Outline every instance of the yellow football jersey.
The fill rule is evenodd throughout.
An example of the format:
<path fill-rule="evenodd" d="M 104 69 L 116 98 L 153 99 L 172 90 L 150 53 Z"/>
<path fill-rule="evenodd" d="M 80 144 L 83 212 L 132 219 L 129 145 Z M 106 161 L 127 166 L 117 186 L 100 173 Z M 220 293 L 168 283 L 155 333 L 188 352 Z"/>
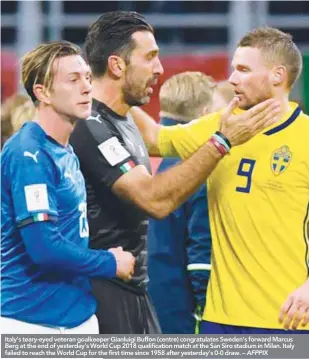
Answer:
<path fill-rule="evenodd" d="M 280 308 L 290 293 L 302 285 L 308 277 L 309 257 L 308 247 L 309 243 L 308 229 L 309 225 L 308 203 L 309 199 L 309 151 L 308 147 L 309 127 L 309 117 L 301 112 L 296 103 L 290 103 L 290 111 L 277 123 L 245 144 L 232 149 L 231 154 L 222 159 L 207 181 L 209 210 L 213 246 L 212 251 L 212 272 L 207 294 L 207 309 L 204 313 L 203 320 L 232 325 L 284 329 L 278 320 Z M 185 159 L 198 149 L 218 128 L 219 113 L 214 113 L 185 125 L 180 125 L 161 129 L 159 137 L 159 149 L 162 156 L 172 156 L 177 153 Z"/>

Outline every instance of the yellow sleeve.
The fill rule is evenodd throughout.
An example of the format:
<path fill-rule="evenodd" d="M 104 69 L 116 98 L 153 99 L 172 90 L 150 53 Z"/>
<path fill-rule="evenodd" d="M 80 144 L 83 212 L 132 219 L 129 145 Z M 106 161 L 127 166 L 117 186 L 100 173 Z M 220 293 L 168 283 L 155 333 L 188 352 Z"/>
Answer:
<path fill-rule="evenodd" d="M 220 117 L 220 113 L 213 113 L 195 120 L 194 120 L 187 124 L 168 127 L 162 126 L 159 133 L 158 142 L 158 148 L 162 157 L 176 157 L 178 156 L 184 159 L 188 158 L 202 146 L 218 128 L 218 124 Z"/>

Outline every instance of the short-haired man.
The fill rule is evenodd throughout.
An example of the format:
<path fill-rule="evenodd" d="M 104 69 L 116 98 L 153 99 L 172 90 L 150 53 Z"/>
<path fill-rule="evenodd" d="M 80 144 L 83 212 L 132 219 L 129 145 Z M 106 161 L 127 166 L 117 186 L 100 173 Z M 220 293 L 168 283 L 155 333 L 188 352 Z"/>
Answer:
<path fill-rule="evenodd" d="M 245 144 L 232 151 L 231 156 L 220 162 L 209 178 L 207 186 L 213 249 L 212 272 L 207 294 L 207 309 L 204 313 L 202 332 L 218 334 L 251 333 L 286 333 L 289 328 L 295 333 L 308 333 L 309 313 L 309 263 L 308 256 L 309 236 L 308 231 L 309 163 L 307 139 L 309 131 L 309 119 L 296 104 L 288 101 L 290 91 L 301 72 L 302 64 L 301 54 L 290 35 L 274 28 L 265 27 L 252 30 L 240 40 L 232 61 L 233 71 L 229 80 L 239 101 L 239 107 L 234 113 L 245 113 L 266 99 L 277 99 L 281 105 L 280 115 L 272 126 Z M 183 159 L 192 156 L 218 126 L 221 113 L 213 113 L 185 126 L 175 126 L 171 128 L 160 127 L 149 121 L 140 123 L 140 128 L 149 147 L 163 156 L 180 155 Z"/>
<path fill-rule="evenodd" d="M 126 116 L 131 106 L 139 106 L 149 102 L 153 87 L 163 70 L 158 55 L 158 47 L 155 40 L 152 28 L 140 13 L 116 11 L 103 14 L 89 29 L 84 47 L 86 56 L 93 73 L 93 113 L 86 121 L 78 123 L 70 140 L 80 160 L 81 168 L 86 180 L 88 207 L 88 217 L 90 228 L 91 248 L 100 249 L 120 245 L 125 249 L 132 252 L 136 259 L 135 273 L 130 281 L 114 280 L 92 280 L 93 288 L 99 304 L 97 313 L 99 318 L 100 333 L 155 333 L 159 331 L 158 325 L 147 295 L 146 250 L 147 215 L 162 218 L 175 209 L 194 192 L 215 167 L 227 150 L 210 142 L 187 161 L 154 177 L 151 176 L 148 154 L 142 139 L 132 119 Z M 233 145 L 243 143 L 268 124 L 274 120 L 273 115 L 278 109 L 276 101 L 271 100 L 260 105 L 244 116 L 240 116 L 237 121 L 227 113 L 224 117 L 220 129 Z M 247 122 L 247 116 L 252 118 Z"/>
<path fill-rule="evenodd" d="M 1 326 L 7 334 L 59 334 L 64 332 L 78 334 L 98 334 L 98 324 L 95 316 L 96 302 L 92 294 L 88 277 L 119 277 L 126 279 L 133 273 L 135 261 L 131 253 L 115 248 L 108 251 L 97 251 L 88 248 L 89 232 L 86 211 L 86 191 L 78 160 L 68 142 L 75 123 L 88 117 L 91 112 L 91 77 L 90 68 L 82 58 L 80 47 L 69 42 L 62 41 L 40 45 L 24 57 L 22 67 L 22 80 L 26 90 L 36 107 L 34 120 L 25 124 L 4 146 L 1 160 L 1 190 L 2 194 L 1 217 Z"/>

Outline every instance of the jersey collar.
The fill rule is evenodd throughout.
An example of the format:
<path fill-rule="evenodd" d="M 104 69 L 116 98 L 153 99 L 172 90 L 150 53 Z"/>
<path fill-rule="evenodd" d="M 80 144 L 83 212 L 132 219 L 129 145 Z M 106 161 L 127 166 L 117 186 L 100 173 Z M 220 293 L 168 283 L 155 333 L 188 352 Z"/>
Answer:
<path fill-rule="evenodd" d="M 294 122 L 300 114 L 301 110 L 298 104 L 290 101 L 289 104 L 289 111 L 287 111 L 285 115 L 277 122 L 271 126 L 264 132 L 263 133 L 264 135 L 269 136 L 281 131 L 282 130 L 286 128 Z M 240 114 L 244 112 L 244 110 L 238 108 L 236 109 L 235 109 L 233 113 L 236 114 Z"/>
<path fill-rule="evenodd" d="M 43 138 L 49 141 L 55 145 L 64 149 L 70 152 L 73 152 L 73 149 L 71 145 L 69 144 L 66 146 L 64 146 L 58 142 L 53 138 L 47 134 L 39 124 L 33 121 L 28 121 L 30 122 L 26 122 L 23 126 L 28 126 L 30 127 L 32 131 L 34 131 L 36 135 L 43 139 Z"/>
<path fill-rule="evenodd" d="M 127 120 L 127 118 L 126 116 L 122 116 L 112 110 L 112 109 L 102 102 L 99 101 L 93 98 L 92 109 L 100 114 L 102 113 L 100 112 L 105 112 L 109 113 L 112 117 L 113 119 L 120 120 Z"/>

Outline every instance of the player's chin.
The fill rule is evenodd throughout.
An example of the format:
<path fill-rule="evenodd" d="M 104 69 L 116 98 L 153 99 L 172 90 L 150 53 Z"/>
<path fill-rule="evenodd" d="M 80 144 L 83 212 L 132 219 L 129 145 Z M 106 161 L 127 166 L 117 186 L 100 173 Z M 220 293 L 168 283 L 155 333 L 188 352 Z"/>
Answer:
<path fill-rule="evenodd" d="M 241 99 L 238 104 L 238 107 L 243 110 L 248 110 L 252 107 L 255 106 L 251 103 L 250 103 L 244 99 Z"/>
<path fill-rule="evenodd" d="M 79 110 L 77 114 L 76 112 L 76 118 L 79 119 L 84 119 L 88 118 L 91 114 L 91 106 L 88 107 L 90 108 L 86 108 L 83 110 Z"/>
<path fill-rule="evenodd" d="M 149 103 L 150 101 L 150 96 L 143 96 L 143 97 L 131 99 L 128 103 L 130 106 L 142 106 Z"/>

